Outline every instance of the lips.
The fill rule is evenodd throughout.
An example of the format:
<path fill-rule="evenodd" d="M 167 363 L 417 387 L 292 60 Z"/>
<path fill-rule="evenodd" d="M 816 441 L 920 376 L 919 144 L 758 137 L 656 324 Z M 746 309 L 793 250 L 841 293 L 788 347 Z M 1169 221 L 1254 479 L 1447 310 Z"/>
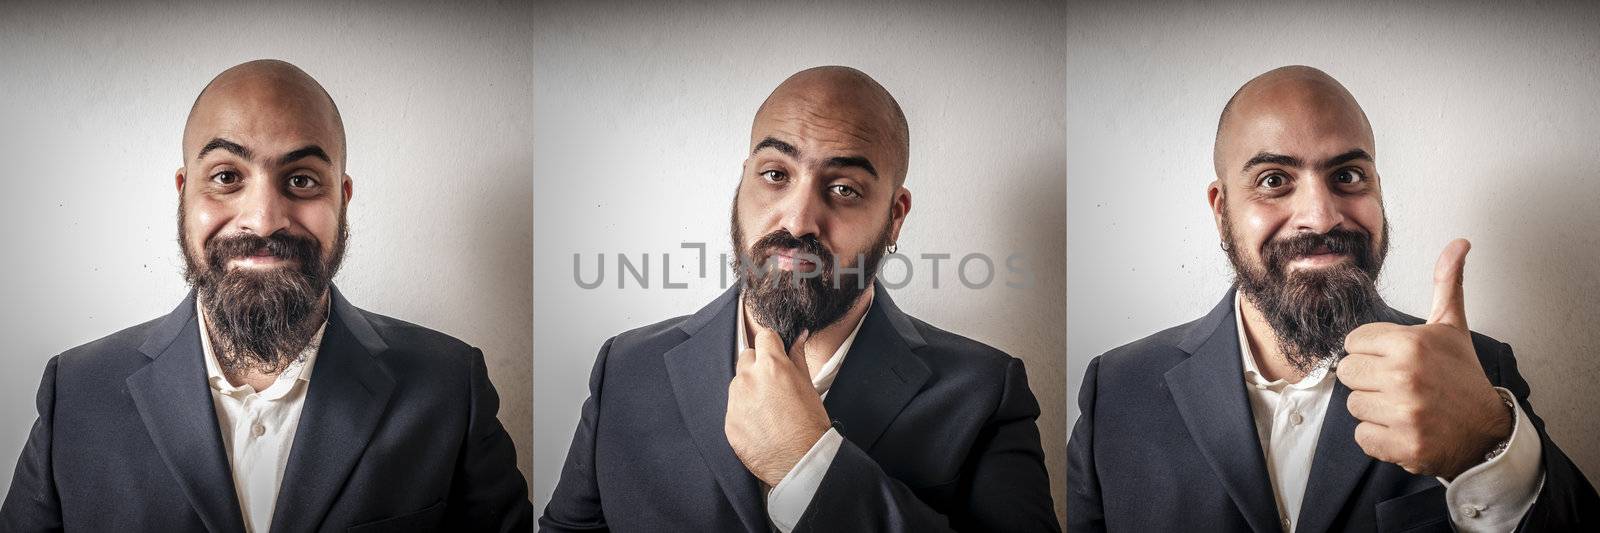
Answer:
<path fill-rule="evenodd" d="M 789 260 L 794 262 L 808 264 L 814 264 L 811 260 L 802 258 L 802 252 L 792 248 L 790 249 L 782 250 L 773 252 L 772 255 Z"/>
<path fill-rule="evenodd" d="M 1332 260 L 1338 258 L 1354 258 L 1350 254 L 1325 251 L 1321 252 L 1315 252 L 1297 256 L 1293 259 L 1298 260 Z"/>
<path fill-rule="evenodd" d="M 228 260 L 227 264 L 236 267 L 253 267 L 257 268 L 270 266 L 287 268 L 294 261 L 290 256 L 274 253 L 270 248 L 259 248 L 251 252 L 235 255 Z"/>
<path fill-rule="evenodd" d="M 772 251 L 769 257 L 777 260 L 777 264 L 781 267 L 792 270 L 797 270 L 814 268 L 816 265 L 813 260 L 801 257 L 804 253 L 796 248 L 788 248 Z"/>

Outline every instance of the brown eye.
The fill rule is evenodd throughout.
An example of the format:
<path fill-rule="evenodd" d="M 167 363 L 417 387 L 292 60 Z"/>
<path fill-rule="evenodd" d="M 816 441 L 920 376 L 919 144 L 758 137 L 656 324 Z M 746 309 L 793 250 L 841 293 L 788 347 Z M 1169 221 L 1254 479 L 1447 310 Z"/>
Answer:
<path fill-rule="evenodd" d="M 1347 185 L 1359 183 L 1364 181 L 1365 177 L 1358 169 L 1344 169 L 1333 175 L 1336 182 Z"/>
<path fill-rule="evenodd" d="M 1278 188 L 1286 184 L 1286 178 L 1280 174 L 1269 174 L 1269 175 L 1262 177 L 1259 183 L 1261 187 L 1272 189 Z"/>
<path fill-rule="evenodd" d="M 220 171 L 210 176 L 210 180 L 215 183 L 222 185 L 231 185 L 237 183 L 240 178 L 236 172 L 229 170 L 231 171 Z"/>
<path fill-rule="evenodd" d="M 845 185 L 834 185 L 829 188 L 831 192 L 842 197 L 851 199 L 858 198 L 861 196 L 859 192 Z"/>
<path fill-rule="evenodd" d="M 760 173 L 760 176 L 769 182 L 778 183 L 786 180 L 787 176 L 779 170 L 768 170 Z"/>
<path fill-rule="evenodd" d="M 297 175 L 289 178 L 288 183 L 291 188 L 300 189 L 306 189 L 315 187 L 317 183 L 313 178 L 303 175 Z"/>

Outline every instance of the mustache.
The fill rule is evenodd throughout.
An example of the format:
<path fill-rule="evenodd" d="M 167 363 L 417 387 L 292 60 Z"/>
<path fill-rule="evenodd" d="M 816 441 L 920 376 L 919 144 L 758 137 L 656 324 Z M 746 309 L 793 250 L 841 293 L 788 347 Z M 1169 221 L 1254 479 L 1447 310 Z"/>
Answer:
<path fill-rule="evenodd" d="M 798 238 L 794 236 L 788 230 L 780 229 L 764 236 L 751 245 L 751 264 L 758 263 L 757 259 L 764 260 L 772 256 L 775 250 L 782 249 L 794 249 L 801 254 L 808 254 L 816 257 L 822 261 L 822 267 L 832 264 L 833 256 L 826 246 L 814 236 L 809 234 Z"/>
<path fill-rule="evenodd" d="M 1330 253 L 1352 256 L 1358 267 L 1365 271 L 1370 271 L 1373 264 L 1370 243 L 1371 235 L 1365 232 L 1350 229 L 1334 228 L 1325 233 L 1302 233 L 1286 238 L 1275 239 L 1266 244 L 1263 249 L 1263 259 L 1270 272 L 1282 272 L 1284 264 L 1293 259 L 1315 253 L 1324 248 Z"/>
<path fill-rule="evenodd" d="M 299 261 L 302 268 L 317 261 L 321 244 L 314 238 L 278 232 L 266 237 L 250 234 L 240 234 L 215 238 L 204 246 L 212 269 L 220 269 L 230 259 L 254 256 L 263 251 L 274 257 Z"/>

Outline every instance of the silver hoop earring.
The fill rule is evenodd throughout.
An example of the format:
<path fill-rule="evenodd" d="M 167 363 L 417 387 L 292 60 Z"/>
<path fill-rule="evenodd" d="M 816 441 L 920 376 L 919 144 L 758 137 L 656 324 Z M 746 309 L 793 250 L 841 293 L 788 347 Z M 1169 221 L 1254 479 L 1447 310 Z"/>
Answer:
<path fill-rule="evenodd" d="M 898 249 L 897 244 L 898 243 L 892 243 L 887 249 L 888 254 L 892 254 L 896 253 Z"/>

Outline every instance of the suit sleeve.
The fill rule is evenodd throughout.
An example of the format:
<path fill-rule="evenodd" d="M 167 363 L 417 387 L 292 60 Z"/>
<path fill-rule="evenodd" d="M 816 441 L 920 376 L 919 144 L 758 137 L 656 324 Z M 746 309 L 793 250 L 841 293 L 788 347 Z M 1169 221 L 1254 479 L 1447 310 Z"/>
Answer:
<path fill-rule="evenodd" d="M 998 406 L 978 435 L 965 464 L 955 507 L 946 516 L 923 502 L 905 484 L 888 476 L 864 450 L 845 439 L 795 531 L 1059 531 L 1035 421 L 1041 412 L 1028 386 L 1021 360 L 1010 359 Z"/>
<path fill-rule="evenodd" d="M 53 479 L 51 450 L 55 384 L 57 369 L 57 358 L 51 358 L 47 364 L 38 390 L 36 403 L 39 416 L 32 428 L 17 463 L 11 485 L 0 511 L 0 531 L 21 532 L 61 531 L 63 527 L 60 505 Z"/>
<path fill-rule="evenodd" d="M 481 350 L 472 349 L 469 376 L 471 396 L 466 443 L 457 464 L 457 473 L 451 492 L 446 523 L 463 525 L 460 529 L 470 531 L 529 531 L 532 526 L 532 506 L 528 499 L 527 484 L 516 465 L 516 454 L 513 442 L 497 418 L 499 403 L 498 395 L 488 377 Z"/>
<path fill-rule="evenodd" d="M 1600 498 L 1594 488 L 1577 467 L 1555 444 L 1546 431 L 1545 423 L 1535 412 L 1529 400 L 1530 387 L 1520 374 L 1510 347 L 1502 343 L 1497 361 L 1499 385 L 1511 391 L 1537 432 L 1542 445 L 1542 465 L 1544 473 L 1544 483 L 1533 505 L 1524 516 L 1518 531 L 1579 531 L 1600 529 Z"/>
<path fill-rule="evenodd" d="M 1067 530 L 1074 532 L 1105 532 L 1104 512 L 1093 452 L 1093 430 L 1095 403 L 1097 396 L 1097 377 L 1100 358 L 1095 358 L 1089 363 L 1080 386 L 1078 405 L 1080 414 L 1072 431 L 1067 448 L 1068 455 L 1067 492 Z"/>
<path fill-rule="evenodd" d="M 594 466 L 595 445 L 604 370 L 613 339 L 607 341 L 600 350 L 589 383 L 590 394 L 583 404 L 578 425 L 558 483 L 539 523 L 542 532 L 588 532 L 609 531 L 605 519 Z"/>

